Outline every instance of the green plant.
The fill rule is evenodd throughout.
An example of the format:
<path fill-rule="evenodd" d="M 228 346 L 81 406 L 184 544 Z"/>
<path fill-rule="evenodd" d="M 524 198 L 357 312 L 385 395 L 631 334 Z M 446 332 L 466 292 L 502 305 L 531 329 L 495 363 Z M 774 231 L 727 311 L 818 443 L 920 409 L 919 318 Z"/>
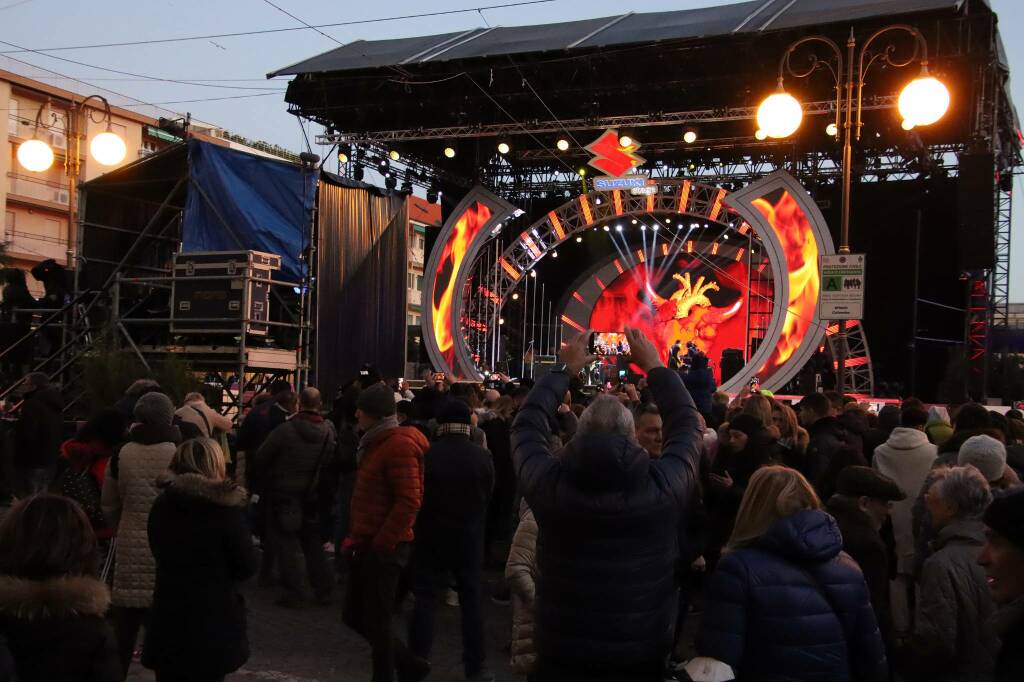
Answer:
<path fill-rule="evenodd" d="M 197 382 L 197 377 L 187 362 L 174 355 L 168 355 L 157 362 L 150 360 L 150 370 L 144 366 L 137 355 L 129 349 L 119 348 L 106 336 L 97 339 L 92 349 L 83 356 L 81 382 L 86 394 L 86 402 L 93 410 L 112 405 L 122 398 L 126 389 L 136 380 L 147 378 L 156 380 L 175 404 L 180 404 L 185 394 L 194 388 Z"/>

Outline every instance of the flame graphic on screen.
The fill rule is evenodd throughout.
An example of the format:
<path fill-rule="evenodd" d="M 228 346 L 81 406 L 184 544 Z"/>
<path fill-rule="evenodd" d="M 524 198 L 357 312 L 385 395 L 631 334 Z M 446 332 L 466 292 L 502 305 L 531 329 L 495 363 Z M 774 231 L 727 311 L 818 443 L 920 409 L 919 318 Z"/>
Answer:
<path fill-rule="evenodd" d="M 813 321 L 817 307 L 820 282 L 818 266 L 818 247 L 807 216 L 803 210 L 788 192 L 784 192 L 775 204 L 763 198 L 752 201 L 753 205 L 767 220 L 779 238 L 786 256 L 789 275 L 789 301 L 779 342 L 759 374 L 762 383 L 791 357 L 804 340 Z"/>
<path fill-rule="evenodd" d="M 455 289 L 459 271 L 466 257 L 468 250 L 474 239 L 491 218 L 491 210 L 484 204 L 477 202 L 459 217 L 449 238 L 444 244 L 435 275 L 433 290 L 431 294 L 431 311 L 435 340 L 448 366 L 444 369 L 455 372 L 456 368 L 454 354 L 454 337 L 452 325 L 452 308 Z"/>

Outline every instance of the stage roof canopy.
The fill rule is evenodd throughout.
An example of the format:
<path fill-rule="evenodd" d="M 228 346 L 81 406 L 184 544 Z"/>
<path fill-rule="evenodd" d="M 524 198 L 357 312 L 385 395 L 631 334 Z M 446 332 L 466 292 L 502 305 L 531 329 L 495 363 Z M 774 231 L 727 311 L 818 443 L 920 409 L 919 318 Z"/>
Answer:
<path fill-rule="evenodd" d="M 437 35 L 372 41 L 359 40 L 268 74 L 273 76 L 345 71 L 561 50 L 568 51 L 675 40 L 697 39 L 809 27 L 881 17 L 894 18 L 900 15 L 939 10 L 958 10 L 966 0 L 795 0 L 755 0 L 736 4 L 694 9 L 647 13 L 628 12 L 620 15 L 562 23 L 507 27 L 480 28 Z"/>

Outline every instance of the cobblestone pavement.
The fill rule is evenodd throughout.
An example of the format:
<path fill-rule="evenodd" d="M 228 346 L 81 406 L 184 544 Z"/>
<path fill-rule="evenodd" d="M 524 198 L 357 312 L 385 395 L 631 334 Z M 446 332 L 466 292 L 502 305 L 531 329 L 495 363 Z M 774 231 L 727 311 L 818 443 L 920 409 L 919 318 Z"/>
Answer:
<path fill-rule="evenodd" d="M 246 588 L 249 611 L 249 627 L 252 656 L 242 670 L 226 678 L 231 682 L 368 682 L 370 678 L 370 655 L 368 645 L 340 622 L 342 584 L 335 605 L 328 607 L 312 607 L 297 611 L 275 606 L 276 591 L 250 586 Z M 433 659 L 433 670 L 427 682 L 453 682 L 466 679 L 461 667 L 461 640 L 458 608 L 442 604 L 438 613 Z M 505 651 L 511 630 L 511 608 L 493 603 L 490 599 L 498 573 L 488 574 L 484 591 L 489 665 L 498 682 L 520 682 L 525 679 L 510 672 Z M 150 682 L 155 678 L 136 661 L 132 666 L 128 679 L 134 682 Z M 396 632 L 405 638 L 405 615 L 397 621 Z"/>

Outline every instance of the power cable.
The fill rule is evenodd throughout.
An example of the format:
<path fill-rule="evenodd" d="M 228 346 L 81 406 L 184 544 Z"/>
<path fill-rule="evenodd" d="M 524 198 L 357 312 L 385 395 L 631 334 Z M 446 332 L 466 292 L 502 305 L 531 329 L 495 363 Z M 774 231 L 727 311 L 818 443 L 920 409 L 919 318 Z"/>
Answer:
<path fill-rule="evenodd" d="M 161 102 L 147 102 L 139 101 L 135 104 L 119 105 L 123 108 L 142 106 L 155 106 L 173 104 L 208 102 L 272 96 L 279 94 L 278 92 L 267 92 L 263 93 L 217 97 L 167 101 Z"/>
<path fill-rule="evenodd" d="M 470 8 L 447 10 L 369 19 L 308 25 L 301 27 L 292 27 L 203 35 L 96 44 L 51 47 L 34 50 L 19 48 L 13 51 L 0 51 L 0 54 L 13 54 L 21 52 L 45 52 L 160 44 L 190 41 L 272 34 L 312 29 L 319 29 L 358 25 L 470 13 L 477 13 L 482 10 L 501 9 L 551 3 L 558 0 L 519 0 L 521 1 Z"/>
<path fill-rule="evenodd" d="M 26 51 L 46 58 L 53 59 L 93 69 L 152 81 L 172 83 L 201 87 L 221 89 L 253 90 L 283 92 L 283 89 L 262 87 L 246 86 L 216 85 L 193 81 L 181 81 L 173 79 L 144 75 L 95 65 L 53 55 L 46 54 L 42 51 L 23 48 L 11 42 L 0 40 L 2 44 L 18 48 L 22 51 Z"/>
<path fill-rule="evenodd" d="M 315 31 L 321 35 L 331 40 L 340 46 L 344 46 L 345 44 L 316 27 L 311 25 L 298 17 L 279 6 L 270 0 L 262 0 L 267 4 L 289 17 L 302 24 L 306 27 Z"/>

